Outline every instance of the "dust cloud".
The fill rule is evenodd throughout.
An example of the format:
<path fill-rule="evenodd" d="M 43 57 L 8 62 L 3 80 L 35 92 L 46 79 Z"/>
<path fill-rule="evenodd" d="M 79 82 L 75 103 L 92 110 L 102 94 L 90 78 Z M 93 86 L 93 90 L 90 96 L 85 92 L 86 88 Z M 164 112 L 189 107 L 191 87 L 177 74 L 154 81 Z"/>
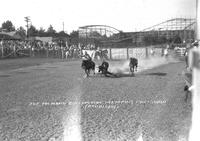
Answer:
<path fill-rule="evenodd" d="M 179 61 L 174 58 L 170 57 L 149 57 L 151 58 L 143 59 L 138 59 L 138 71 L 136 72 L 139 72 L 149 69 L 160 66 L 165 64 L 178 62 Z M 110 60 L 109 65 L 110 63 L 109 71 L 113 73 L 124 74 L 129 73 L 129 60 L 125 60 L 127 61 L 113 61 L 111 62 Z"/>

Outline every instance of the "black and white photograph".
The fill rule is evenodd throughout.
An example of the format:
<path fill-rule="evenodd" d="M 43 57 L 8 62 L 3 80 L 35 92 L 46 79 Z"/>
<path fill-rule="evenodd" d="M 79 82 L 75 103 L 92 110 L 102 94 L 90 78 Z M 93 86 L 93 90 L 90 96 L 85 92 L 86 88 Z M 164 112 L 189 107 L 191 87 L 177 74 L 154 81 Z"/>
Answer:
<path fill-rule="evenodd" d="M 200 141 L 200 23 L 200 0 L 5 0 L 0 2 L 0 131 L 0 141 Z"/>

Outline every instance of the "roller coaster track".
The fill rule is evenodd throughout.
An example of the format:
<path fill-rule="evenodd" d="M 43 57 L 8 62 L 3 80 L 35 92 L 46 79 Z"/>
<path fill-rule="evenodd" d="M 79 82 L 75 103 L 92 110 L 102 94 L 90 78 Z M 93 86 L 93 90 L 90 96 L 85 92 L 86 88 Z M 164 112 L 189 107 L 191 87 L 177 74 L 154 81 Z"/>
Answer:
<path fill-rule="evenodd" d="M 134 36 L 142 36 L 146 33 L 144 32 L 155 31 L 165 31 L 188 30 L 194 30 L 194 27 L 196 23 L 196 20 L 194 19 L 179 18 L 175 18 L 173 19 L 167 20 L 158 24 L 152 26 L 144 29 L 139 32 L 131 34 L 127 34 L 122 31 L 110 26 L 106 25 L 90 25 L 79 27 L 79 33 L 85 35 L 84 37 L 87 38 L 94 38 L 99 39 L 99 41 L 106 43 L 106 42 L 115 43 L 121 42 L 134 38 L 132 35 L 135 34 Z M 99 36 L 91 35 L 90 37 L 90 33 L 94 32 L 95 31 L 101 34 L 103 36 Z M 100 38 L 104 36 L 105 35 L 108 37 L 112 37 L 110 38 Z M 140 32 L 142 33 L 144 34 L 140 34 Z"/>
<path fill-rule="evenodd" d="M 79 29 L 90 29 L 101 30 L 105 30 L 114 34 L 115 32 L 115 34 L 118 33 L 122 32 L 122 31 L 110 26 L 106 25 L 89 25 L 85 26 L 79 27 Z"/>
<path fill-rule="evenodd" d="M 109 36 L 107 37 L 111 37 L 108 35 L 111 35 L 112 37 L 113 38 L 108 38 L 101 41 L 102 42 L 112 42 L 114 43 L 122 41 L 127 39 L 131 39 L 131 35 L 130 37 L 125 36 L 127 37 L 120 36 L 123 35 L 123 31 L 120 30 L 116 28 L 106 25 L 89 25 L 85 26 L 79 27 L 79 33 L 82 34 L 88 34 L 92 31 L 97 31 L 99 33 L 103 32 L 104 33 L 100 35 L 105 35 L 105 34 Z M 92 36 L 92 38 L 97 38 L 93 36 Z M 113 34 L 114 36 L 112 36 Z"/>
<path fill-rule="evenodd" d="M 195 19 L 178 18 L 173 18 L 175 19 L 171 19 L 160 23 L 144 29 L 142 31 L 160 30 L 183 30 L 187 29 L 196 23 Z"/>

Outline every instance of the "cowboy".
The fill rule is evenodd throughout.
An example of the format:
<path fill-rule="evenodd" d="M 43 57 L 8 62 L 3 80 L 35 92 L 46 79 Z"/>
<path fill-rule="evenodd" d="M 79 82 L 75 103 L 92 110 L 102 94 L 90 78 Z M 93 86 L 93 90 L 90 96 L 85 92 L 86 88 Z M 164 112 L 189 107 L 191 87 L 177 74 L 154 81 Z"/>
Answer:
<path fill-rule="evenodd" d="M 90 56 L 87 52 L 86 50 L 84 54 L 85 55 L 80 56 L 82 57 L 82 60 L 92 60 Z"/>

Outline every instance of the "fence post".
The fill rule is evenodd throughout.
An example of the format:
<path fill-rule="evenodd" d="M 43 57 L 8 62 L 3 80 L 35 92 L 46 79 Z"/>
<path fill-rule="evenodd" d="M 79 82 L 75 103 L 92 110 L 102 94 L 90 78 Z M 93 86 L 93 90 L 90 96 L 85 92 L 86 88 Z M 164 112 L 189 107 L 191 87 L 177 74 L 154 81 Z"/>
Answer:
<path fill-rule="evenodd" d="M 14 44 L 13 46 L 13 52 L 15 58 L 16 56 L 16 48 Z"/>
<path fill-rule="evenodd" d="M 112 51 L 110 47 L 110 60 L 112 60 Z"/>
<path fill-rule="evenodd" d="M 164 56 L 164 48 L 162 46 L 161 55 L 162 56 Z"/>
<path fill-rule="evenodd" d="M 31 58 L 32 56 L 32 45 L 30 45 L 29 48 L 29 54 Z"/>
<path fill-rule="evenodd" d="M 146 46 L 145 50 L 146 54 L 146 58 L 148 58 L 148 48 Z"/>
<path fill-rule="evenodd" d="M 35 56 L 34 51 L 34 45 L 31 49 L 32 53 L 33 58 Z"/>
<path fill-rule="evenodd" d="M 47 59 L 49 55 L 49 46 L 48 44 L 46 49 L 47 51 Z"/>
<path fill-rule="evenodd" d="M 61 47 L 62 59 L 64 59 L 64 49 L 65 48 Z"/>
<path fill-rule="evenodd" d="M 2 57 L 3 59 L 4 57 L 4 53 L 3 44 L 1 44 Z"/>
<path fill-rule="evenodd" d="M 127 59 L 129 59 L 129 48 L 127 46 Z"/>

